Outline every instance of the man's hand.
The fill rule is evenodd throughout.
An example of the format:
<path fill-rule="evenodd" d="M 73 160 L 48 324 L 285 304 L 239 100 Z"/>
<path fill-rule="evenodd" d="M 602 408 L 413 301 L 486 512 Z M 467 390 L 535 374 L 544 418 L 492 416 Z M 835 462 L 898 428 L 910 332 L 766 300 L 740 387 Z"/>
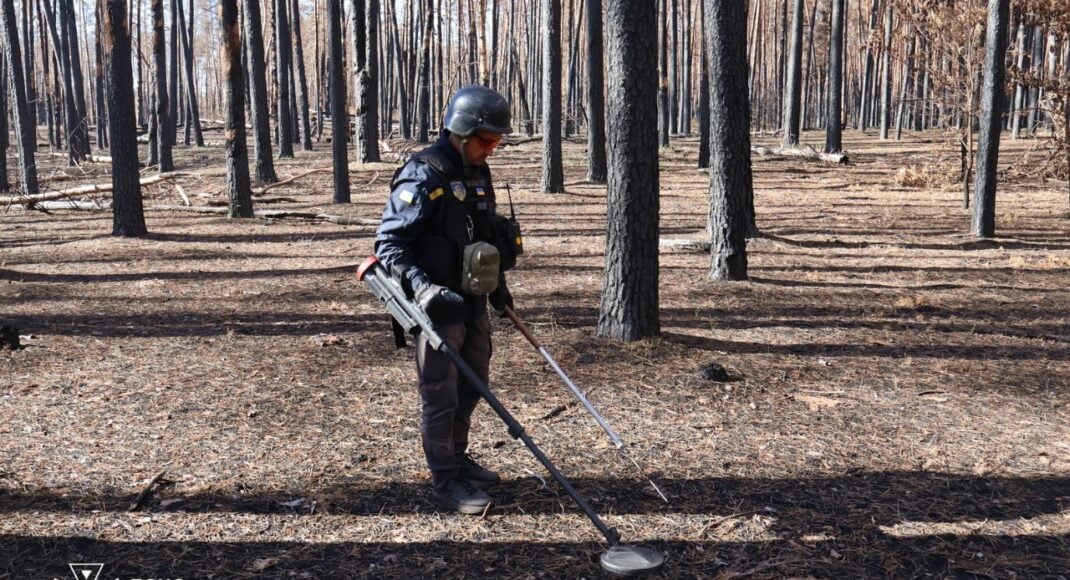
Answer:
<path fill-rule="evenodd" d="M 433 322 L 450 318 L 464 306 L 464 300 L 462 296 L 446 287 L 435 284 L 426 284 L 416 292 L 415 299 L 420 308 L 424 311 Z"/>
<path fill-rule="evenodd" d="M 501 318 L 505 316 L 505 308 L 513 309 L 513 298 L 503 278 L 499 283 L 498 288 L 489 295 L 489 302 Z"/>

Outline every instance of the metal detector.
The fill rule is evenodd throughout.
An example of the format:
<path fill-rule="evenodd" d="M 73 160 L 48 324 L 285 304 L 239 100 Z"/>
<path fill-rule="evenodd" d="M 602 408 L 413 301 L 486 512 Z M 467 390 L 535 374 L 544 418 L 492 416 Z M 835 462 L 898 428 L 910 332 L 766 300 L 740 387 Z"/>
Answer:
<path fill-rule="evenodd" d="M 362 282 L 382 301 L 393 318 L 410 334 L 424 333 L 430 346 L 448 357 L 460 373 L 477 389 L 493 410 L 505 422 L 510 436 L 521 441 L 552 476 L 607 540 L 609 547 L 600 557 L 601 566 L 608 572 L 619 575 L 640 575 L 655 572 L 664 565 L 664 556 L 656 551 L 641 547 L 620 544 L 619 531 L 609 527 L 574 488 L 569 481 L 543 453 L 519 423 L 461 357 L 444 342 L 425 313 L 407 298 L 399 282 L 373 256 L 366 259 L 357 270 L 357 279 Z"/>
<path fill-rule="evenodd" d="M 638 462 L 626 452 L 625 445 L 619 436 L 591 403 L 583 393 L 560 367 L 556 361 L 534 336 L 516 313 L 509 306 L 505 306 L 504 312 L 522 334 L 543 357 L 568 387 L 576 398 L 596 421 L 610 439 L 620 454 L 634 465 L 640 474 L 663 500 L 667 504 L 671 503 L 662 491 L 645 472 Z"/>

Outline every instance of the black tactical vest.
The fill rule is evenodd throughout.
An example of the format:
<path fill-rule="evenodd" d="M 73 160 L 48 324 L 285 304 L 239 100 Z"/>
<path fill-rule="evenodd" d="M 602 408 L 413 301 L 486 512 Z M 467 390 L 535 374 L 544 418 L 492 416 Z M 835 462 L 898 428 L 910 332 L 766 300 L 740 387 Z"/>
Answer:
<path fill-rule="evenodd" d="M 410 162 L 427 164 L 439 177 L 442 185 L 427 192 L 432 211 L 429 226 L 416 242 L 415 250 L 418 264 L 428 275 L 432 282 L 443 285 L 460 293 L 461 265 L 465 246 L 478 241 L 495 243 L 493 226 L 496 213 L 495 196 L 488 167 L 458 167 L 434 146 L 415 155 Z M 485 303 L 485 296 L 465 296 L 474 312 Z"/>

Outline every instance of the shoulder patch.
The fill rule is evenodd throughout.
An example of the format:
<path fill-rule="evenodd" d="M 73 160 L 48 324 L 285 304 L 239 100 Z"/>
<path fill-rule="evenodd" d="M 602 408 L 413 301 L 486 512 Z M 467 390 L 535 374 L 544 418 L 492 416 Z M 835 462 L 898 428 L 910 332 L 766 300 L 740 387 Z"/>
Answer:
<path fill-rule="evenodd" d="M 464 183 L 457 181 L 450 183 L 453 195 L 460 201 L 464 201 L 466 197 L 466 189 Z"/>
<path fill-rule="evenodd" d="M 440 187 L 433 190 L 428 196 L 430 201 L 435 201 L 444 194 L 444 189 Z"/>
<path fill-rule="evenodd" d="M 412 204 L 414 198 L 414 192 L 407 190 L 402 190 L 399 194 L 399 198 L 406 203 Z"/>

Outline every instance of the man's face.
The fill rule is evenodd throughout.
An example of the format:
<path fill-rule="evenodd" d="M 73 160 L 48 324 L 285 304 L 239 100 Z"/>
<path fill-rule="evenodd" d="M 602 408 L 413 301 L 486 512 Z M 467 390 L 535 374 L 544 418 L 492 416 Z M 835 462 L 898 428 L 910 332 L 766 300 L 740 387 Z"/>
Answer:
<path fill-rule="evenodd" d="M 502 134 L 481 130 L 470 135 L 464 145 L 462 152 L 465 158 L 466 162 L 470 165 L 480 166 L 485 164 L 486 160 L 500 143 L 502 139 Z"/>

